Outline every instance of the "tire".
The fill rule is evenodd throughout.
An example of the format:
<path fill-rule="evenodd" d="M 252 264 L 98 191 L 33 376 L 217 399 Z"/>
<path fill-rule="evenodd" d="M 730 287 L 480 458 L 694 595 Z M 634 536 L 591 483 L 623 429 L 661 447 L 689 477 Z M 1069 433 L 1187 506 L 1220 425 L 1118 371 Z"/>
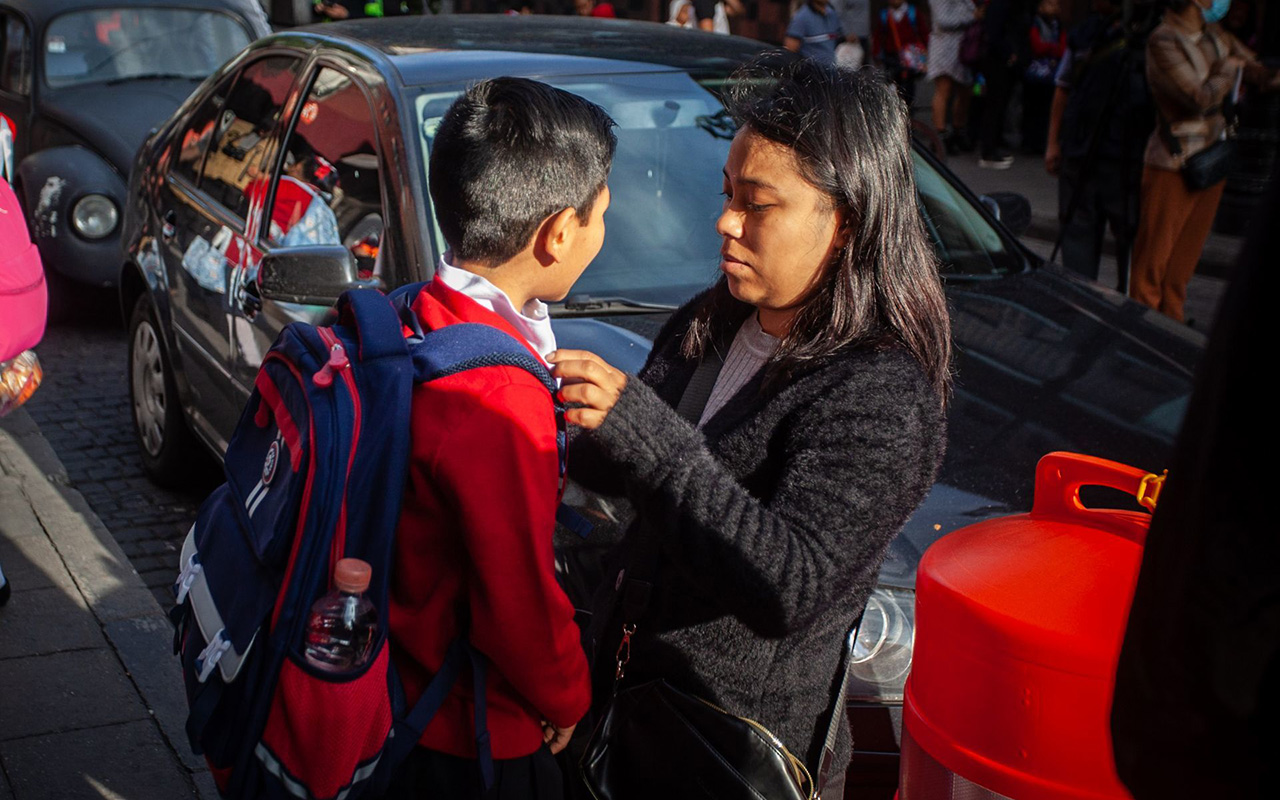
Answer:
<path fill-rule="evenodd" d="M 207 459 L 184 419 L 169 358 L 165 349 L 154 311 L 148 295 L 144 294 L 137 299 L 130 318 L 128 365 L 131 417 L 144 469 L 153 482 L 165 488 L 178 489 L 188 487 Z"/>

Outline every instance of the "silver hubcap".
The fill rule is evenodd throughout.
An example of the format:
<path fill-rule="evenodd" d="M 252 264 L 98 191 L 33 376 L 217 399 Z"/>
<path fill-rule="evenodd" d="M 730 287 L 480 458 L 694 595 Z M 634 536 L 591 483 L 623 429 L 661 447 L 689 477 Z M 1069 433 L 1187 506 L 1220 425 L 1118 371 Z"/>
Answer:
<path fill-rule="evenodd" d="M 159 342 L 155 330 L 149 321 L 143 321 L 135 330 L 132 345 L 132 365 L 131 382 L 134 416 L 138 432 L 146 452 L 153 457 L 158 456 L 164 444 L 164 428 L 167 406 L 163 365 Z"/>

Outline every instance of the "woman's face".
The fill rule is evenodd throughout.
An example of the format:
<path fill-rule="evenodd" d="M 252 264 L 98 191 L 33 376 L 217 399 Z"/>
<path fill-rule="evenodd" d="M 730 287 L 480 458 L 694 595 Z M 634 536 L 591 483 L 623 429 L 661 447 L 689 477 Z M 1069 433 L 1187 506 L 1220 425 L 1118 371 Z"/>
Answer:
<path fill-rule="evenodd" d="M 723 238 L 721 267 L 733 296 L 760 309 L 760 322 L 768 333 L 782 335 L 800 305 L 843 243 L 842 215 L 834 210 L 829 197 L 802 178 L 793 151 L 743 128 L 734 138 L 724 169 L 724 207 L 716 227 Z"/>

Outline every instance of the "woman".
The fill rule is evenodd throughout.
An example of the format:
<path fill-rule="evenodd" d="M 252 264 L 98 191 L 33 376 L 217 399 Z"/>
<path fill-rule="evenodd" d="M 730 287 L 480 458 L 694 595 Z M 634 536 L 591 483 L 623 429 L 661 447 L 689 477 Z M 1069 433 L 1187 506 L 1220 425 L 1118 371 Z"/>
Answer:
<path fill-rule="evenodd" d="M 551 356 L 572 423 L 587 430 L 571 444 L 571 476 L 591 490 L 629 497 L 637 513 L 596 608 L 599 636 L 597 694 L 608 696 L 623 623 L 636 625 L 624 682 L 630 686 L 657 678 L 765 725 L 814 771 L 834 698 L 844 638 L 863 609 L 887 546 L 931 485 L 944 448 L 943 410 L 949 387 L 950 331 L 935 259 L 917 208 L 906 108 L 892 87 L 871 71 L 849 71 L 807 60 L 784 67 L 758 66 L 739 81 L 727 104 L 739 126 L 725 166 L 720 282 L 672 315 L 639 378 L 630 378 L 591 353 L 561 350 Z M 642 544 L 656 541 L 660 549 L 655 585 L 640 619 L 627 619 L 615 600 L 632 589 L 625 575 Z M 705 354 L 719 352 L 725 360 L 700 410 L 685 391 Z M 832 776 L 841 776 L 852 749 L 843 725 Z"/>
<path fill-rule="evenodd" d="M 1157 112 L 1156 128 L 1148 140 L 1141 186 L 1141 214 L 1135 241 L 1130 296 L 1150 307 L 1182 322 L 1187 283 L 1193 274 L 1214 219 L 1226 181 L 1198 190 L 1189 190 L 1180 172 L 1186 159 L 1210 147 L 1222 137 L 1227 124 L 1221 108 L 1240 78 L 1265 88 L 1276 89 L 1276 74 L 1259 63 L 1255 55 L 1217 25 L 1226 10 L 1226 2 L 1202 3 L 1198 0 L 1171 0 L 1161 23 L 1152 33 L 1147 44 L 1146 74 Z"/>
<path fill-rule="evenodd" d="M 961 46 L 967 28 L 981 17 L 973 0 L 937 0 L 930 4 L 933 27 L 928 50 L 927 77 L 934 85 L 932 104 L 932 122 L 950 152 L 954 153 L 973 148 L 966 132 L 968 117 L 969 95 L 968 89 L 974 80 L 970 68 L 961 62 Z M 952 127 L 947 127 L 948 110 L 952 111 Z"/>

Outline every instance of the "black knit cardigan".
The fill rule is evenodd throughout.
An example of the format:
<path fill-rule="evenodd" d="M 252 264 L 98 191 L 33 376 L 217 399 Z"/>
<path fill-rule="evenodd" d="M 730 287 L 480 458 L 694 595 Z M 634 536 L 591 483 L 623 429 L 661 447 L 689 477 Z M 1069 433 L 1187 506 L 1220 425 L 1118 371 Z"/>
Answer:
<path fill-rule="evenodd" d="M 699 430 L 674 412 L 697 363 L 680 356 L 681 343 L 701 296 L 678 311 L 661 331 L 639 380 L 632 378 L 600 429 L 574 437 L 569 454 L 570 477 L 593 491 L 627 497 L 636 509 L 636 520 L 610 558 L 611 566 L 596 603 L 600 660 L 607 667 L 618 644 L 622 622 L 612 588 L 642 525 L 662 537 L 658 579 L 645 618 L 638 620 L 625 684 L 632 685 L 658 677 L 767 727 L 813 770 L 818 762 L 835 693 L 844 637 L 862 611 L 889 544 L 931 487 L 945 447 L 945 423 L 939 399 L 919 364 L 900 346 L 844 349 L 820 365 L 768 391 L 761 371 Z M 852 752 L 847 722 L 841 726 L 833 775 L 844 769 Z M 753 308 L 742 304 L 739 315 L 726 318 L 718 339 L 727 341 Z M 609 695 L 611 669 L 597 669 L 597 697 Z"/>

